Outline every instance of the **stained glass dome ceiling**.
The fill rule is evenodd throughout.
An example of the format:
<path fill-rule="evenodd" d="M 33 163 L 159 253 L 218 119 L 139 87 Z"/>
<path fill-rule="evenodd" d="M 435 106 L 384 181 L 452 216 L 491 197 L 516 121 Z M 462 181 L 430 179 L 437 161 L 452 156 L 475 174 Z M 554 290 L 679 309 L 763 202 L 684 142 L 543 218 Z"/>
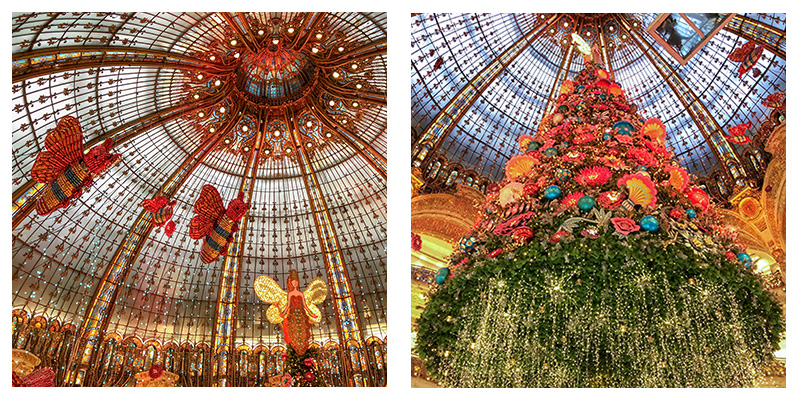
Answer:
<path fill-rule="evenodd" d="M 658 14 L 418 14 L 411 17 L 412 45 L 411 83 L 412 87 L 412 128 L 419 137 L 412 157 L 416 159 L 427 152 L 475 173 L 477 180 L 499 181 L 506 160 L 517 152 L 517 136 L 534 133 L 541 118 L 552 111 L 549 107 L 564 79 L 570 79 L 582 69 L 583 59 L 579 52 L 571 49 L 571 33 L 577 33 L 591 46 L 598 44 L 609 70 L 644 118 L 659 117 L 668 128 L 668 145 L 689 171 L 700 177 L 707 177 L 721 168 L 713 141 L 705 136 L 720 132 L 727 134 L 727 128 L 749 121 L 753 122 L 752 136 L 759 121 L 766 119 L 771 111 L 762 105 L 763 97 L 785 89 L 785 14 L 739 14 L 685 65 L 679 63 L 645 31 Z M 736 72 L 739 65 L 726 59 L 731 52 L 751 40 L 756 30 L 761 36 L 758 41 L 775 44 L 766 47 L 756 66 L 761 74 L 747 73 L 740 78 Z M 716 121 L 716 126 L 703 115 L 702 108 Z M 422 167 L 433 167 L 435 163 L 427 162 Z"/>
<path fill-rule="evenodd" d="M 259 275 L 268 275 L 283 285 L 291 268 L 299 271 L 301 288 L 316 276 L 330 283 L 328 299 L 322 306 L 322 323 L 312 328 L 315 343 L 386 337 L 386 14 L 377 13 L 17 13 L 12 15 L 12 75 L 13 307 L 83 328 L 101 285 L 112 308 L 90 318 L 108 333 L 175 343 L 271 346 L 283 343 L 280 327 L 265 320 L 267 305 L 258 299 L 252 284 Z M 84 132 L 84 151 L 110 137 L 115 142 L 112 151 L 123 157 L 67 208 L 40 217 L 30 208 L 42 186 L 31 180 L 31 169 L 36 155 L 44 149 L 44 138 L 61 117 L 76 116 Z M 195 202 L 204 184 L 215 185 L 226 205 L 242 190 L 251 207 L 242 222 L 237 257 L 223 257 L 207 265 L 200 261 L 201 242 L 187 236 Z M 177 202 L 173 219 L 178 227 L 170 238 L 159 226 L 142 232 L 143 200 L 167 193 Z M 220 321 L 226 315 L 236 315 L 227 326 Z"/>

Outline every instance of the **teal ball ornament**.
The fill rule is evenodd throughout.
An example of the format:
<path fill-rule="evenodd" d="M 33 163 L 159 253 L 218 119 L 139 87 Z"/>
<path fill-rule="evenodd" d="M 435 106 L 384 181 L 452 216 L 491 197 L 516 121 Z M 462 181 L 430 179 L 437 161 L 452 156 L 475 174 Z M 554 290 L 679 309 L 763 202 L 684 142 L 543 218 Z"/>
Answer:
<path fill-rule="evenodd" d="M 586 212 L 590 210 L 595 206 L 596 202 L 594 198 L 590 196 L 582 196 L 577 202 L 577 206 L 581 211 Z"/>
<path fill-rule="evenodd" d="M 691 209 L 687 209 L 686 212 L 687 216 L 690 218 L 696 218 L 697 215 L 695 210 Z"/>
<path fill-rule="evenodd" d="M 618 134 L 630 136 L 635 130 L 634 125 L 627 121 L 623 120 L 615 123 L 612 126 L 613 129 L 617 130 Z"/>
<path fill-rule="evenodd" d="M 448 277 L 450 276 L 450 269 L 447 267 L 443 267 L 438 270 L 437 275 Z"/>
<path fill-rule="evenodd" d="M 605 93 L 601 93 L 596 96 L 601 100 L 605 101 L 607 97 Z"/>
<path fill-rule="evenodd" d="M 580 85 L 575 88 L 575 93 L 579 94 L 583 92 L 585 90 L 585 86 L 584 85 Z"/>
<path fill-rule="evenodd" d="M 569 107 L 566 105 L 560 105 L 557 109 L 558 112 L 561 113 L 566 113 L 569 111 Z"/>
<path fill-rule="evenodd" d="M 560 168 L 555 171 L 555 177 L 561 182 L 565 182 L 570 178 L 572 174 L 570 170 L 565 168 Z"/>
<path fill-rule="evenodd" d="M 476 238 L 472 236 L 463 236 L 459 241 L 459 248 L 460 248 L 462 252 L 467 253 L 473 250 L 477 242 Z"/>
<path fill-rule="evenodd" d="M 526 151 L 529 152 L 538 150 L 541 146 L 541 143 L 536 141 L 531 141 L 528 145 Z"/>
<path fill-rule="evenodd" d="M 557 199 L 555 198 L 561 197 L 560 196 L 562 192 L 559 186 L 553 185 L 547 187 L 544 191 L 544 195 L 545 199 L 550 200 Z"/>
<path fill-rule="evenodd" d="M 581 101 L 575 106 L 576 111 L 581 112 L 586 110 L 586 106 L 585 102 Z"/>
<path fill-rule="evenodd" d="M 639 224 L 643 230 L 652 233 L 657 232 L 659 228 L 659 222 L 655 217 L 651 216 L 646 216 L 641 219 Z"/>
<path fill-rule="evenodd" d="M 439 275 L 437 275 L 435 279 L 435 282 L 439 285 L 440 285 L 444 284 L 447 278 L 447 276 Z"/>
<path fill-rule="evenodd" d="M 553 147 L 550 147 L 544 150 L 544 156 L 547 157 L 552 157 L 557 155 L 558 154 L 558 150 L 557 149 Z"/>
<path fill-rule="evenodd" d="M 609 140 L 611 137 L 612 136 L 608 133 L 604 133 L 602 136 L 602 139 L 605 140 Z"/>
<path fill-rule="evenodd" d="M 737 257 L 742 264 L 744 264 L 746 268 L 750 268 L 752 261 L 751 257 L 746 253 L 745 252 L 741 252 L 737 254 Z"/>

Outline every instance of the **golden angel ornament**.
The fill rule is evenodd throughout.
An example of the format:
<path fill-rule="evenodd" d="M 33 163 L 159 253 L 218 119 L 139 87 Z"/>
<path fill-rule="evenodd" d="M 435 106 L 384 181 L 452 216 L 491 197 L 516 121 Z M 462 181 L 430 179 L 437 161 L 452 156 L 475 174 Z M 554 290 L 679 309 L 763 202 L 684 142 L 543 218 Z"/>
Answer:
<path fill-rule="evenodd" d="M 297 271 L 292 269 L 287 280 L 285 291 L 272 279 L 267 276 L 261 276 L 256 279 L 254 285 L 257 296 L 263 301 L 272 304 L 266 311 L 267 319 L 272 323 L 281 324 L 286 342 L 300 355 L 304 354 L 308 348 L 311 340 L 311 324 L 319 323 L 321 319 L 321 313 L 317 306 L 325 300 L 327 295 L 327 286 L 322 279 L 316 278 L 309 283 L 304 292 L 299 290 L 299 279 Z"/>

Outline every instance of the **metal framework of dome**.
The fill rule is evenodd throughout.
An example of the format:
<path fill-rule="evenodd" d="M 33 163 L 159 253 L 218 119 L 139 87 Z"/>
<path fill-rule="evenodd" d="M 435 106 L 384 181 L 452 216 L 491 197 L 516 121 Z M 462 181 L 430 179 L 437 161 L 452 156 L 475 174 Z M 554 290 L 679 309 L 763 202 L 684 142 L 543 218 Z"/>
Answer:
<path fill-rule="evenodd" d="M 281 328 L 266 321 L 267 304 L 258 299 L 253 283 L 262 274 L 284 283 L 292 270 L 298 271 L 301 287 L 317 276 L 328 284 L 328 300 L 320 305 L 321 323 L 312 327 L 313 347 L 320 350 L 319 371 L 328 386 L 384 386 L 386 382 L 386 19 L 385 13 L 70 13 L 12 13 L 12 314 L 14 347 L 36 354 L 44 367 L 54 367 L 57 385 L 114 386 L 130 384 L 136 374 L 158 365 L 176 375 L 180 386 L 265 386 L 282 371 L 286 349 Z M 45 138 L 65 116 L 75 117 L 83 130 L 83 152 L 103 142 L 122 157 L 67 206 L 40 217 L 34 206 L 49 188 L 30 174 L 36 158 L 45 149 Z M 250 208 L 231 237 L 227 253 L 211 263 L 201 262 L 201 241 L 188 237 L 195 202 L 206 184 L 215 185 L 225 205 L 241 191 Z M 168 236 L 141 203 L 160 195 L 174 201 L 175 234 Z"/>
<path fill-rule="evenodd" d="M 747 134 L 763 136 L 780 122 L 762 102 L 767 95 L 786 91 L 785 14 L 736 14 L 686 65 L 682 65 L 645 30 L 660 14 L 416 14 L 411 17 L 412 47 L 412 162 L 431 191 L 461 183 L 481 190 L 502 176 L 502 167 L 513 153 L 518 135 L 536 132 L 539 121 L 551 112 L 563 81 L 574 76 L 582 69 L 584 61 L 571 35 L 576 33 L 590 47 L 597 45 L 604 64 L 643 116 L 660 116 L 670 133 L 666 142 L 687 170 L 697 176 L 713 196 L 723 200 L 741 188 L 757 186 L 754 177 L 765 164 L 762 154 L 751 145 L 732 144 L 723 138 L 731 127 L 750 121 L 769 123 L 755 124 Z M 730 53 L 753 39 L 765 47 L 754 68 L 759 74 L 736 74 L 738 64 L 727 59 Z"/>

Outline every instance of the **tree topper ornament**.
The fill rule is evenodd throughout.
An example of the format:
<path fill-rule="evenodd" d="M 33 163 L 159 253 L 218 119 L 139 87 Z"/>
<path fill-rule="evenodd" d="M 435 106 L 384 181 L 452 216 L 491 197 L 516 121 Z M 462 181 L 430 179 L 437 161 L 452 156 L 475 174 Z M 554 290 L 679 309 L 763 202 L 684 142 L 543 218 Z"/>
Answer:
<path fill-rule="evenodd" d="M 321 304 L 327 297 L 327 286 L 321 278 L 314 278 L 307 286 L 305 292 L 299 291 L 299 279 L 297 271 L 292 268 L 287 279 L 286 292 L 272 279 L 267 276 L 259 276 L 255 281 L 254 286 L 257 296 L 263 301 L 271 304 L 265 313 L 270 323 L 281 324 L 286 342 L 300 355 L 304 354 L 309 346 L 311 338 L 311 324 L 319 323 L 322 314 L 316 305 Z"/>

